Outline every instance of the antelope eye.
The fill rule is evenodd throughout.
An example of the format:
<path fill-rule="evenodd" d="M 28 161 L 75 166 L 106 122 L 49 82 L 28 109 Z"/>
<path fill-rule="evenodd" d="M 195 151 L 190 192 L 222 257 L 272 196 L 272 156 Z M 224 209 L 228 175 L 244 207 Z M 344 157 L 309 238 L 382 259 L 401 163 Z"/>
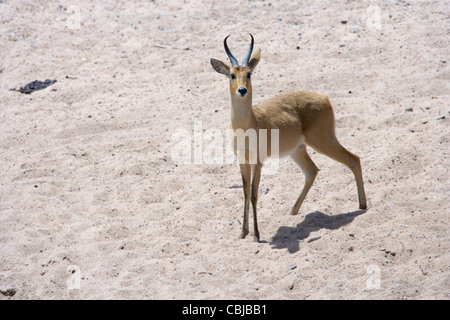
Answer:
<path fill-rule="evenodd" d="M 251 73 L 248 73 L 247 75 L 247 79 L 250 79 L 251 77 Z"/>
<path fill-rule="evenodd" d="M 232 74 L 230 75 L 232 80 L 235 80 L 236 78 L 235 74 Z"/>

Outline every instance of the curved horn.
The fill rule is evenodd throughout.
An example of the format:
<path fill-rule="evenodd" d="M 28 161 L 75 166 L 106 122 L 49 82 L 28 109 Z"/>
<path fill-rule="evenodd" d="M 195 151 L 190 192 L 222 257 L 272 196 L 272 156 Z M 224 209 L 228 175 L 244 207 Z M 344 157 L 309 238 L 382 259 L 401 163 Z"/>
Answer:
<path fill-rule="evenodd" d="M 231 35 L 228 35 L 224 40 L 224 47 L 227 54 L 232 64 L 232 67 L 234 67 L 238 68 L 239 66 L 239 64 L 237 60 L 233 55 L 227 45 L 227 38 Z"/>
<path fill-rule="evenodd" d="M 243 67 L 247 66 L 252 53 L 254 43 L 254 39 L 252 35 L 253 34 L 250 34 L 251 38 L 251 43 L 247 52 L 247 53 L 244 58 L 242 64 Z"/>

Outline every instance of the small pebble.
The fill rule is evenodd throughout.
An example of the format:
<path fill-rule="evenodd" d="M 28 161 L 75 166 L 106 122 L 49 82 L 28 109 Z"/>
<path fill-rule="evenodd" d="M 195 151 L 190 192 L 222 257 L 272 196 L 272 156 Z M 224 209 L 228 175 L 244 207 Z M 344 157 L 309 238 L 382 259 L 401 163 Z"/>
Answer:
<path fill-rule="evenodd" d="M 438 117 L 437 116 L 436 120 L 440 120 L 445 119 L 445 116 L 443 115 Z"/>
<path fill-rule="evenodd" d="M 4 296 L 8 296 L 10 297 L 14 296 L 17 292 L 18 291 L 14 288 L 8 287 L 0 287 L 0 293 L 4 295 Z"/>
<path fill-rule="evenodd" d="M 409 107 L 405 108 L 405 111 L 410 112 L 414 111 L 413 110 L 413 108 L 412 107 Z"/>
<path fill-rule="evenodd" d="M 341 20 L 341 24 L 347 24 L 347 20 Z"/>

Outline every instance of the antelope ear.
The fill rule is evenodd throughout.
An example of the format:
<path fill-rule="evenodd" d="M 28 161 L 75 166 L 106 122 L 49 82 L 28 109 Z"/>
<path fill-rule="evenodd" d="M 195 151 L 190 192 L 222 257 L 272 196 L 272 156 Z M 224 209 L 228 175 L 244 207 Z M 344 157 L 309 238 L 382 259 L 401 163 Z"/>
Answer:
<path fill-rule="evenodd" d="M 212 58 L 211 57 L 210 62 L 214 70 L 219 73 L 222 74 L 226 75 L 228 78 L 230 75 L 230 68 L 228 65 L 221 61 Z"/>
<path fill-rule="evenodd" d="M 252 72 L 256 67 L 260 60 L 261 53 L 261 49 L 258 49 L 252 56 L 248 64 L 248 66 Z"/>

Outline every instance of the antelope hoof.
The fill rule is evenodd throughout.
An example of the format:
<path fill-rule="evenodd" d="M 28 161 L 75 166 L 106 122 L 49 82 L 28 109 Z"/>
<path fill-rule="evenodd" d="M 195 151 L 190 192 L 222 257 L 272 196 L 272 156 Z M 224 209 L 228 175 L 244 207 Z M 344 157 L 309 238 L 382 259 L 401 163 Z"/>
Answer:
<path fill-rule="evenodd" d="M 292 215 L 297 215 L 299 211 L 297 210 L 294 209 L 296 208 L 292 208 L 291 212 L 289 213 Z"/>
<path fill-rule="evenodd" d="M 255 242 L 259 243 L 260 242 L 259 235 L 257 237 L 256 234 L 253 238 L 254 242 Z"/>
<path fill-rule="evenodd" d="M 363 210 L 367 209 L 367 205 L 365 204 L 360 204 L 359 208 Z"/>
<path fill-rule="evenodd" d="M 243 239 L 247 236 L 248 232 L 249 231 L 246 232 L 242 231 L 241 234 L 240 234 L 238 239 Z"/>

